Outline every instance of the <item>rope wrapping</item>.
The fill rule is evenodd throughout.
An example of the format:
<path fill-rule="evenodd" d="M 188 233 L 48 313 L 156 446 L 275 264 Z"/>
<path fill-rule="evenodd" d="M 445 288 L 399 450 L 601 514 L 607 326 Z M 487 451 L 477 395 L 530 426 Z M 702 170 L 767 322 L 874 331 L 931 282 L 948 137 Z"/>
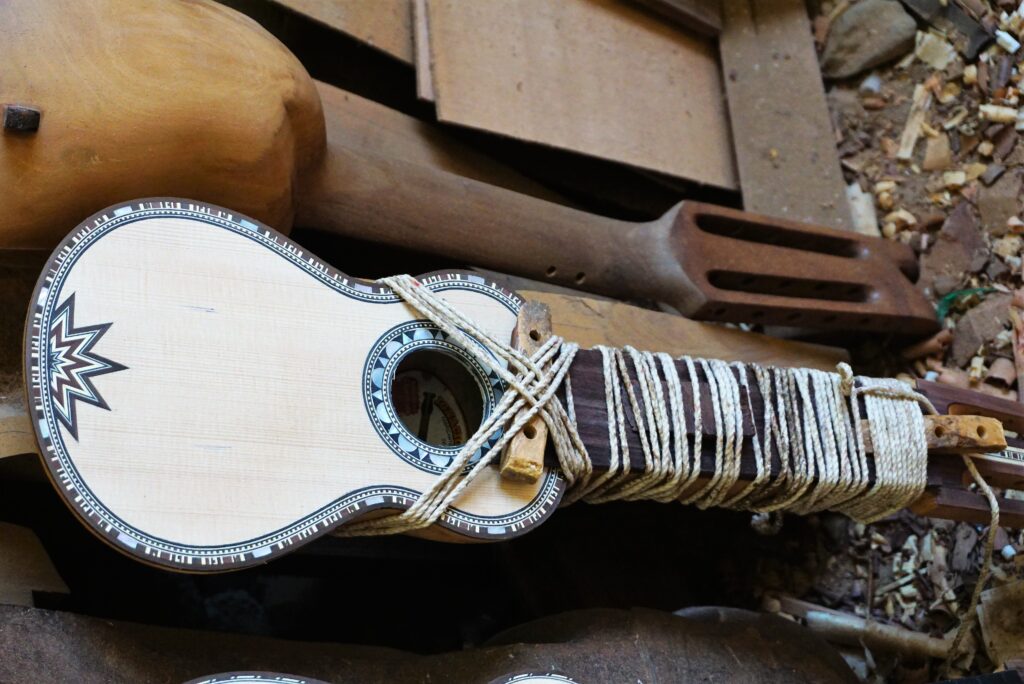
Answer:
<path fill-rule="evenodd" d="M 501 377 L 509 389 L 431 488 L 403 513 L 354 524 L 344 529 L 350 535 L 403 533 L 434 524 L 533 417 L 539 415 L 548 429 L 567 489 L 563 504 L 581 501 L 596 503 L 618 500 L 680 501 L 703 508 L 721 507 L 765 513 L 785 510 L 803 514 L 832 509 L 866 523 L 886 516 L 918 499 L 926 483 L 927 454 L 922 409 L 935 412 L 926 399 L 896 380 L 855 377 L 845 363 L 834 373 L 681 357 L 685 377 L 680 376 L 680 365 L 667 354 L 601 347 L 610 458 L 607 469 L 597 473 L 577 430 L 572 388 L 567 375 L 579 347 L 554 335 L 530 357 L 495 338 L 410 276 L 397 276 L 380 281 Z M 714 440 L 712 476 L 700 483 L 701 461 L 708 427 Z M 744 414 L 754 416 L 753 386 L 762 396 L 761 421 L 753 420 L 754 434 L 748 439 L 744 432 Z M 740 480 L 743 449 L 749 441 L 757 474 L 748 483 Z M 862 402 L 869 426 L 873 448 L 874 477 L 870 479 L 869 460 L 861 432 Z M 642 450 L 642 470 L 634 469 L 627 433 L 635 428 Z M 464 475 L 473 453 L 501 430 L 501 436 Z M 627 405 L 636 425 L 627 424 Z M 556 393 L 564 386 L 565 406 Z M 705 426 L 705 408 L 713 423 Z"/>
<path fill-rule="evenodd" d="M 661 502 L 676 500 L 703 508 L 715 506 L 755 512 L 754 523 L 769 531 L 779 523 L 782 510 L 805 514 L 831 509 L 866 524 L 889 515 L 920 498 L 927 481 L 927 448 L 923 412 L 937 413 L 927 399 L 898 380 L 854 376 L 848 364 L 840 363 L 835 373 L 681 357 L 691 389 L 688 413 L 677 360 L 665 354 L 601 347 L 610 454 L 608 468 L 597 475 L 578 431 L 569 369 L 579 347 L 554 335 L 530 357 L 496 339 L 407 274 L 380 280 L 415 310 L 427 318 L 499 376 L 509 387 L 495 408 L 429 490 L 403 513 L 343 527 L 350 536 L 402 533 L 433 525 L 525 425 L 539 414 L 547 427 L 567 489 L 562 503 L 649 499 Z M 990 571 L 999 516 L 998 501 L 967 455 L 963 462 L 990 504 L 992 515 L 980 576 L 946 662 L 947 669 L 973 623 L 974 611 Z M 762 397 L 761 422 L 754 420 L 751 444 L 756 472 L 753 479 L 742 485 L 739 474 L 744 443 L 744 414 L 754 417 L 753 385 Z M 712 476 L 699 484 L 705 427 L 700 378 L 708 388 L 715 444 Z M 631 410 L 643 454 L 643 471 L 633 474 L 627 435 L 626 403 Z M 465 475 L 461 474 L 475 452 L 500 430 L 502 435 Z M 873 458 L 869 460 L 861 425 L 862 414 L 867 419 Z M 556 393 L 564 385 L 565 407 Z M 635 387 L 628 369 L 631 362 L 637 382 Z"/>

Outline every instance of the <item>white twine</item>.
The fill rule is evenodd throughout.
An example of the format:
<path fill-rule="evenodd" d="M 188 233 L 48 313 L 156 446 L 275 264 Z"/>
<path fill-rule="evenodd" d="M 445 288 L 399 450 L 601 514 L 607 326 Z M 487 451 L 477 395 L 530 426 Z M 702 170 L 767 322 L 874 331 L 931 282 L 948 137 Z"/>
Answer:
<path fill-rule="evenodd" d="M 854 377 L 849 366 L 840 363 L 837 374 L 809 369 L 768 368 L 755 365 L 685 357 L 686 383 L 675 360 L 665 354 L 601 347 L 608 417 L 609 468 L 597 475 L 577 431 L 571 387 L 567 373 L 579 346 L 554 336 L 530 357 L 491 336 L 409 275 L 381 281 L 498 375 L 509 386 L 502 399 L 429 490 L 405 512 L 343 527 L 349 535 L 390 534 L 420 529 L 435 523 L 483 470 L 491 465 L 511 438 L 538 414 L 546 424 L 567 488 L 564 502 L 651 499 L 658 501 L 677 500 L 704 508 L 716 506 L 764 513 L 785 510 L 804 514 L 833 509 L 865 523 L 884 517 L 918 499 L 926 483 L 927 449 L 922 408 L 935 412 L 929 401 L 897 380 Z M 706 412 L 713 421 L 714 448 L 712 476 L 700 483 Z M 634 470 L 628 444 L 627 404 L 635 420 L 644 466 Z M 763 398 L 761 425 L 755 420 L 752 439 L 745 437 L 744 415 L 753 416 L 752 381 Z M 749 440 L 757 473 L 751 482 L 740 481 L 743 448 Z M 874 476 L 872 481 L 861 425 L 862 400 L 873 445 Z M 463 476 L 472 454 L 501 430 L 501 436 Z M 566 408 L 555 394 L 565 382 Z"/>

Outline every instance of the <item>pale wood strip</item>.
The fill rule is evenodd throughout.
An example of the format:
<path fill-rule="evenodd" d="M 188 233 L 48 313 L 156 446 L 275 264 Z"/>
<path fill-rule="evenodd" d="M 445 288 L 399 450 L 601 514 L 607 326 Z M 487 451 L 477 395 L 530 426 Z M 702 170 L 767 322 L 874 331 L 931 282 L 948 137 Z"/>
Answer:
<path fill-rule="evenodd" d="M 644 9 L 611 0 L 517 0 L 513 2 L 478 2 L 474 0 L 428 0 L 427 7 L 434 86 L 440 120 L 586 154 L 725 188 L 736 188 L 730 136 L 722 93 L 722 81 L 712 42 L 668 24 Z"/>

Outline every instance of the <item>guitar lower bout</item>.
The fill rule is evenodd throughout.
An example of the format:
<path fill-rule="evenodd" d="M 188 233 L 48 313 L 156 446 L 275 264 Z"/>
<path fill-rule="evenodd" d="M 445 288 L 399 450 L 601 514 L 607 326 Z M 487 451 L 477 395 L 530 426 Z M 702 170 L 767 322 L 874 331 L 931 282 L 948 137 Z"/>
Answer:
<path fill-rule="evenodd" d="M 262 563 L 365 515 L 408 508 L 445 468 L 506 390 L 496 374 L 383 286 L 342 275 L 268 227 L 224 209 L 187 200 L 150 198 L 110 208 L 85 221 L 57 248 L 37 284 L 27 322 L 25 356 L 28 399 L 44 463 L 59 494 L 91 530 L 120 550 L 157 566 L 195 572 L 222 571 Z M 478 477 L 438 524 L 464 540 L 498 540 L 516 536 L 545 520 L 561 499 L 565 482 L 551 469 L 534 484 L 508 482 L 493 468 Z M 510 339 L 521 299 L 476 274 L 445 271 L 420 277 L 421 284 L 446 298 L 498 339 Z"/>

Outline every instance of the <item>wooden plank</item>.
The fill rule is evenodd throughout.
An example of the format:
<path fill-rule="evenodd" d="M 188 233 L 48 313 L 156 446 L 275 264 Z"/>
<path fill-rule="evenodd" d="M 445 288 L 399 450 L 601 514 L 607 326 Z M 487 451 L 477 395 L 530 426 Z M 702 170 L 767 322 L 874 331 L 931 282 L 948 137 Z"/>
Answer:
<path fill-rule="evenodd" d="M 737 187 L 719 69 L 712 42 L 662 22 L 657 16 L 640 8 L 610 0 L 518 0 L 514 2 L 477 2 L 470 0 L 431 0 L 427 2 L 431 59 L 439 120 L 574 151 L 725 188 Z"/>
<path fill-rule="evenodd" d="M 854 226 L 845 195 L 845 188 L 804 0 L 747 0 L 723 3 L 723 29 L 720 39 L 721 57 L 744 205 L 748 211 L 851 230 Z"/>
<path fill-rule="evenodd" d="M 34 591 L 68 594 L 69 589 L 56 570 L 37 536 L 28 528 L 0 521 L 0 604 L 17 605 L 32 607 Z"/>
<path fill-rule="evenodd" d="M 437 126 L 424 122 L 325 83 L 317 81 L 316 86 L 324 109 L 328 140 L 348 148 L 441 170 L 550 201 L 567 204 L 565 198 L 490 157 L 479 153 L 449 136 Z"/>
<path fill-rule="evenodd" d="M 535 482 L 543 473 L 545 450 L 548 434 L 547 426 L 540 416 L 534 416 L 510 442 L 502 454 L 499 469 L 502 477 L 515 481 Z M 536 353 L 551 336 L 550 308 L 536 301 L 527 301 L 518 314 L 514 337 L 515 346 L 528 355 Z"/>
<path fill-rule="evenodd" d="M 413 64 L 412 18 L 408 0 L 272 0 L 277 3 L 350 36 L 409 64 Z"/>
<path fill-rule="evenodd" d="M 620 303 L 539 291 L 519 291 L 520 296 L 545 303 L 551 310 L 553 332 L 584 347 L 603 345 L 619 347 L 630 345 L 640 349 L 666 352 L 676 356 L 687 355 L 781 366 L 814 368 L 832 371 L 839 362 L 849 360 L 846 351 L 838 348 L 780 339 L 709 323 L 696 322 L 679 316 L 651 311 Z"/>
<path fill-rule="evenodd" d="M 684 27 L 706 36 L 716 37 L 721 33 L 722 27 L 720 3 L 716 0 L 635 0 Z"/>

